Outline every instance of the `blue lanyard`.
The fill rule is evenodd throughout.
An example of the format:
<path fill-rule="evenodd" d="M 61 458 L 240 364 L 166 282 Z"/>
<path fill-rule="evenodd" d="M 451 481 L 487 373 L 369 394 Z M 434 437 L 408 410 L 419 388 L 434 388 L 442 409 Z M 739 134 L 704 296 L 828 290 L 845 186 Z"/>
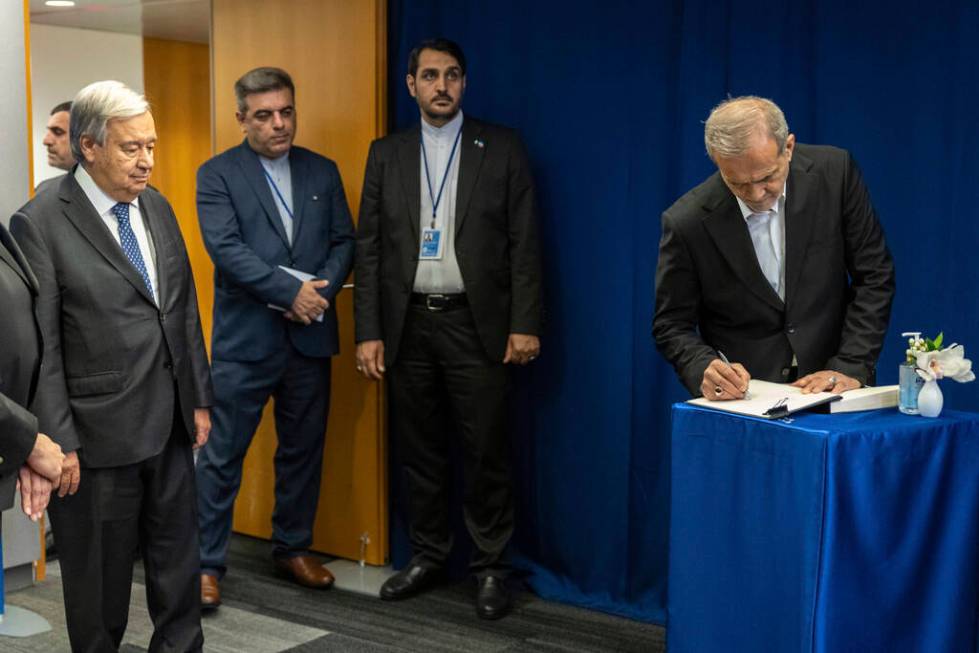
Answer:
<path fill-rule="evenodd" d="M 439 187 L 438 195 L 434 196 L 429 170 L 425 145 L 423 135 L 421 141 L 421 146 L 426 177 L 429 192 L 432 203 L 432 215 L 431 228 L 434 229 L 436 221 L 436 214 L 442 195 L 457 147 L 461 137 L 462 126 L 461 125 L 453 144 L 443 177 Z"/>
<path fill-rule="evenodd" d="M 280 190 L 264 165 L 262 165 L 262 169 L 266 177 L 272 186 L 278 198 L 288 214 L 290 219 L 295 219 L 292 211 L 286 202 Z"/>

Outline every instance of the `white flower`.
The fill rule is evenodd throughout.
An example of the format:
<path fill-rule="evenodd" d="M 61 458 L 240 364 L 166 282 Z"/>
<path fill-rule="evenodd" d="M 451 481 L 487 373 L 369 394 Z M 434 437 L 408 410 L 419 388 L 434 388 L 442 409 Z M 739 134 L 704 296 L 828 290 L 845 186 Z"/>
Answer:
<path fill-rule="evenodd" d="M 916 358 L 917 373 L 925 380 L 939 380 L 946 377 L 962 383 L 974 380 L 975 376 L 971 369 L 972 365 L 971 360 L 964 358 L 964 347 L 960 345 L 953 345 L 943 350 L 917 353 Z"/>

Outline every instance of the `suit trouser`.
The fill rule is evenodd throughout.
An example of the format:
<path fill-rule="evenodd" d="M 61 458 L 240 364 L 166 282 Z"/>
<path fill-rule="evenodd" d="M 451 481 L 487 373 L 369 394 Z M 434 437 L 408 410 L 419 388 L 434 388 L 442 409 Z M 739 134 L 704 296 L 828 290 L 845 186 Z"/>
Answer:
<path fill-rule="evenodd" d="M 407 504 L 410 536 L 414 555 L 412 563 L 430 567 L 444 566 L 453 545 L 447 510 L 450 479 L 450 433 L 461 437 L 464 488 L 463 505 L 464 521 L 474 544 L 469 568 L 479 576 L 507 574 L 509 567 L 504 553 L 513 532 L 514 516 L 510 454 L 506 424 L 506 404 L 509 384 L 506 366 L 487 357 L 468 307 L 434 313 L 421 306 L 410 306 L 397 359 L 388 372 L 393 432 L 396 437 Z"/>
<path fill-rule="evenodd" d="M 53 497 L 49 508 L 62 574 L 67 627 L 73 652 L 100 653 L 117 650 L 123 638 L 128 622 L 133 566 L 138 549 L 141 553 L 145 571 L 147 604 L 154 627 L 149 652 L 177 652 L 200 651 L 203 644 L 200 615 L 199 561 L 192 447 L 179 415 L 175 415 L 172 435 L 162 452 L 144 461 L 114 468 L 82 468 L 78 492 L 63 498 Z"/>
<path fill-rule="evenodd" d="M 212 429 L 208 442 L 200 451 L 196 468 L 198 495 L 201 571 L 220 577 L 224 576 L 232 524 L 234 502 L 240 487 L 244 459 L 270 395 L 274 400 L 274 413 L 278 443 L 274 459 L 275 477 L 275 506 L 272 518 L 273 556 L 286 557 L 305 554 L 312 543 L 312 530 L 318 503 L 325 436 L 329 408 L 331 359 L 305 357 L 289 345 L 282 353 L 260 361 L 239 361 L 213 360 L 211 369 L 214 391 L 214 405 L 212 409 Z"/>

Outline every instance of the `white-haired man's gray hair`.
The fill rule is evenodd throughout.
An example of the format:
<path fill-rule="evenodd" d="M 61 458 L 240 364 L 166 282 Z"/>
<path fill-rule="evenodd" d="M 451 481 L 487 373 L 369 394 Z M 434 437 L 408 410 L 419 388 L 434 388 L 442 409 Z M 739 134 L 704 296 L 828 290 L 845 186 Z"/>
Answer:
<path fill-rule="evenodd" d="M 751 144 L 752 139 L 760 133 L 772 137 L 776 142 L 779 155 L 783 152 L 789 133 L 789 129 L 783 113 L 779 107 L 771 100 L 755 96 L 741 96 L 723 101 L 713 109 L 705 124 L 705 143 L 708 155 L 713 159 L 717 157 L 727 158 L 739 156 L 745 153 Z"/>
<path fill-rule="evenodd" d="M 100 145 L 104 145 L 107 124 L 110 120 L 131 118 L 149 112 L 150 106 L 144 96 L 134 91 L 121 82 L 112 80 L 106 80 L 90 84 L 79 91 L 72 102 L 69 124 L 69 139 L 71 151 L 77 162 L 85 162 L 80 143 L 82 136 L 87 135 Z"/>

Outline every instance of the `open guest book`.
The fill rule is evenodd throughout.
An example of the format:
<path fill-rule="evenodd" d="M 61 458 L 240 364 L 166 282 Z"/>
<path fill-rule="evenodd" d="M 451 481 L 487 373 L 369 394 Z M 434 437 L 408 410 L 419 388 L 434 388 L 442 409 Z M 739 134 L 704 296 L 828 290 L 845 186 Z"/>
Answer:
<path fill-rule="evenodd" d="M 751 379 L 746 399 L 726 401 L 711 401 L 705 398 L 690 399 L 687 403 L 722 411 L 770 419 L 777 419 L 801 411 L 840 413 L 892 407 L 898 404 L 898 385 L 859 388 L 839 394 L 827 392 L 802 394 L 801 389 L 787 384 L 780 384 Z"/>

